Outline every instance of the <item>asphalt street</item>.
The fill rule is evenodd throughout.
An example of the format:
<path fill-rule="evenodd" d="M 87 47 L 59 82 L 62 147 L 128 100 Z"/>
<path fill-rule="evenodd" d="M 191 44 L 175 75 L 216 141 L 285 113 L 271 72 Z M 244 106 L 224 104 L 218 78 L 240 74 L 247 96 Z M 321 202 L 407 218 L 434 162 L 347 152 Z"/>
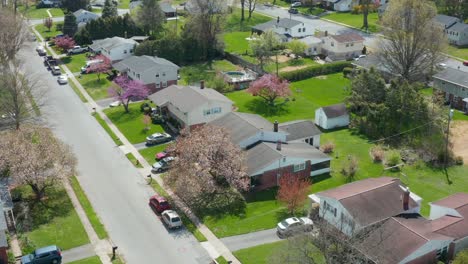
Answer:
<path fill-rule="evenodd" d="M 148 206 L 148 198 L 153 194 L 152 190 L 106 133 L 90 114 L 87 108 L 68 85 L 58 85 L 56 78 L 51 75 L 42 64 L 42 59 L 34 51 L 35 43 L 30 43 L 21 52 L 21 57 L 24 61 L 26 73 L 40 76 L 40 80 L 47 91 L 41 111 L 47 125 L 51 127 L 59 137 L 71 146 L 78 160 L 78 179 L 97 213 L 106 227 L 112 241 L 129 264 L 162 263 L 209 263 L 210 259 L 207 253 L 190 233 L 184 229 L 177 231 L 168 231 Z"/>

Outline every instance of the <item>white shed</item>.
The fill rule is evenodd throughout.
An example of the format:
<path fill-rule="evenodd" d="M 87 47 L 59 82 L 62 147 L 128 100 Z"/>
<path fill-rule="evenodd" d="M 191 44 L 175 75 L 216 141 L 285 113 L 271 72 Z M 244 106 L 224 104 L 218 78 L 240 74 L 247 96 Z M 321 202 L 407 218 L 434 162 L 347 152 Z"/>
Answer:
<path fill-rule="evenodd" d="M 322 107 L 316 110 L 315 115 L 315 124 L 316 124 L 324 129 L 331 129 L 335 128 L 348 126 L 350 121 L 349 115 L 346 108 L 345 104 L 342 103 L 333 105 Z"/>

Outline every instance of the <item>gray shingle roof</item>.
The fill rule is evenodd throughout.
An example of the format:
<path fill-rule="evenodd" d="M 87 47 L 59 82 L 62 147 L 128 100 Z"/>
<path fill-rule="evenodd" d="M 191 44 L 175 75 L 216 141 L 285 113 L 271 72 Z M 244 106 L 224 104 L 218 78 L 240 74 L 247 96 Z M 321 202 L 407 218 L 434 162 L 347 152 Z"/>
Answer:
<path fill-rule="evenodd" d="M 334 39 L 338 42 L 342 43 L 357 42 L 363 42 L 365 39 L 360 35 L 356 33 L 343 33 L 345 34 L 333 35 L 329 36 Z"/>
<path fill-rule="evenodd" d="M 100 40 L 95 40 L 92 45 L 89 46 L 94 50 L 103 49 L 109 50 L 115 47 L 117 47 L 126 44 L 132 44 L 136 45 L 138 44 L 135 40 L 122 38 L 120 37 L 111 37 L 113 38 L 108 38 Z"/>
<path fill-rule="evenodd" d="M 160 106 L 165 104 L 170 103 L 176 107 L 183 112 L 188 112 L 198 107 L 207 102 L 212 101 L 219 101 L 233 103 L 229 99 L 215 90 L 209 88 L 199 89 L 201 87 L 172 85 L 168 87 L 159 91 L 148 96 L 148 98 L 156 104 Z"/>
<path fill-rule="evenodd" d="M 448 28 L 455 24 L 455 23 L 460 22 L 460 19 L 452 16 L 450 16 L 439 14 L 438 16 L 437 14 L 435 18 L 434 18 L 437 23 L 438 23 L 445 27 L 443 28 Z"/>
<path fill-rule="evenodd" d="M 268 131 L 273 131 L 273 124 L 259 115 L 244 113 L 232 112 L 228 114 L 211 122 L 210 124 L 218 126 L 225 128 L 229 131 L 231 138 L 232 142 L 236 144 L 240 144 L 244 140 L 249 138 L 255 135 L 259 132 L 263 130 Z"/>
<path fill-rule="evenodd" d="M 468 32 L 468 24 L 462 23 L 458 23 L 454 24 L 451 28 L 450 26 L 450 31 L 453 31 L 461 33 L 464 32 Z"/>
<path fill-rule="evenodd" d="M 449 67 L 434 75 L 433 78 L 438 79 L 458 85 L 463 87 L 468 88 L 468 73 L 456 69 L 450 68 Z"/>
<path fill-rule="evenodd" d="M 173 68 L 179 69 L 179 66 L 163 58 L 147 56 L 146 55 L 142 56 L 132 56 L 119 62 L 114 65 L 114 67 L 121 72 L 126 72 L 128 68 L 138 72 L 144 72 L 152 69 L 156 66 L 161 65 Z"/>
<path fill-rule="evenodd" d="M 0 234 L 3 230 L 7 230 L 7 223 L 6 218 L 4 212 L 3 206 L 0 202 Z"/>
<path fill-rule="evenodd" d="M 287 18 L 280 18 L 279 21 L 279 23 L 277 19 L 272 20 L 268 22 L 256 25 L 252 27 L 254 29 L 263 32 L 273 28 L 273 27 L 277 26 L 279 27 L 291 29 L 293 27 L 297 25 L 302 24 L 302 22 L 295 20 Z"/>
<path fill-rule="evenodd" d="M 298 121 L 293 121 L 279 124 L 279 129 L 287 133 L 287 141 L 313 137 L 313 136 L 322 134 L 321 133 L 321 132 L 313 122 L 309 120 L 296 120 Z"/>
<path fill-rule="evenodd" d="M 346 108 L 345 104 L 341 103 L 339 104 L 338 104 L 327 106 L 322 107 L 323 110 L 325 114 L 328 118 L 333 118 L 341 116 L 348 114 Z"/>
<path fill-rule="evenodd" d="M 176 12 L 176 10 L 170 3 L 166 2 L 160 2 L 159 4 L 161 8 L 164 13 L 172 13 Z"/>

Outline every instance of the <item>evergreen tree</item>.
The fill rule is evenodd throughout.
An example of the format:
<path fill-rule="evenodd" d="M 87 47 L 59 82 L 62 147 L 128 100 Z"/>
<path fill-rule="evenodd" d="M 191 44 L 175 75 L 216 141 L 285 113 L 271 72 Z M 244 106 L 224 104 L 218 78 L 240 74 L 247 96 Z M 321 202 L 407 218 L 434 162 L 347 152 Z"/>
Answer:
<path fill-rule="evenodd" d="M 74 12 L 80 9 L 88 9 L 89 5 L 89 0 L 63 0 L 62 2 L 62 6 L 68 10 L 70 12 Z"/>
<path fill-rule="evenodd" d="M 73 13 L 70 13 L 66 14 L 64 19 L 63 30 L 62 30 L 64 35 L 73 36 L 74 36 L 77 31 L 77 25 L 76 18 Z"/>
<path fill-rule="evenodd" d="M 109 0 L 105 0 L 105 2 L 104 6 L 102 10 L 102 13 L 101 17 L 104 18 L 116 16 L 118 16 L 117 7 L 114 3 L 113 1 Z"/>
<path fill-rule="evenodd" d="M 142 0 L 140 5 L 136 13 L 136 20 L 140 27 L 141 26 L 146 34 L 154 34 L 161 31 L 163 28 L 163 24 L 165 21 L 165 16 L 157 0 Z"/>

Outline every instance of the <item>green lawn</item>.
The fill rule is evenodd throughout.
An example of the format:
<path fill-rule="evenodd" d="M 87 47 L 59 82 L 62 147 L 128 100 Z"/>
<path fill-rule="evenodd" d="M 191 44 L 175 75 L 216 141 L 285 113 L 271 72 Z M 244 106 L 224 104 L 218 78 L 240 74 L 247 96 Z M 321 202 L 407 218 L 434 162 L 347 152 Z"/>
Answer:
<path fill-rule="evenodd" d="M 128 9 L 129 7 L 130 0 L 119 0 L 119 3 L 118 8 L 123 9 Z"/>
<path fill-rule="evenodd" d="M 127 159 L 137 168 L 143 168 L 143 167 L 132 153 L 127 153 L 129 154 L 126 154 Z"/>
<path fill-rule="evenodd" d="M 104 226 L 101 222 L 93 208 L 91 204 L 76 177 L 72 177 L 70 182 L 73 189 L 78 199 L 95 231 L 100 239 L 104 239 L 108 237 L 107 231 L 106 230 Z"/>
<path fill-rule="evenodd" d="M 87 54 L 85 53 L 81 53 L 83 54 L 80 54 L 69 56 L 64 57 L 60 59 L 63 64 L 66 65 L 69 70 L 74 73 L 76 72 L 80 72 L 81 71 L 81 67 L 85 66 L 87 59 Z"/>
<path fill-rule="evenodd" d="M 144 130 L 145 126 L 143 123 L 143 114 L 140 110 L 140 103 L 132 103 L 129 107 L 129 113 L 125 113 L 124 107 L 122 106 L 111 108 L 105 109 L 104 112 L 109 118 L 117 127 L 132 144 L 140 143 L 145 142 L 147 136 L 157 132 L 165 132 L 161 125 L 151 124 L 149 130 Z"/>
<path fill-rule="evenodd" d="M 319 15 L 324 12 L 325 12 L 325 10 L 321 8 L 317 7 L 309 8 L 311 7 L 307 7 L 303 6 L 305 7 L 297 7 L 300 13 L 312 15 L 316 15 L 315 16 Z"/>
<path fill-rule="evenodd" d="M 249 32 L 251 31 L 251 27 L 258 24 L 267 22 L 273 19 L 275 19 L 255 12 L 254 12 L 249 20 L 248 17 L 248 12 L 246 9 L 245 14 L 245 19 L 242 23 L 241 20 L 241 12 L 240 8 L 234 8 L 234 9 L 233 13 L 229 14 L 226 21 L 225 28 L 225 32 L 242 31 Z"/>
<path fill-rule="evenodd" d="M 78 88 L 73 81 L 69 80 L 69 84 L 70 86 L 78 96 L 83 103 L 87 103 L 88 101 L 81 92 Z"/>
<path fill-rule="evenodd" d="M 301 119 L 313 119 L 315 115 L 315 110 L 319 107 L 338 103 L 343 101 L 347 94 L 344 87 L 349 85 L 349 80 L 343 77 L 342 72 L 325 76 L 312 78 L 297 82 L 291 83 L 291 89 L 292 93 L 291 100 L 283 105 L 277 106 L 273 108 L 269 106 L 260 98 L 255 97 L 249 94 L 245 91 L 238 91 L 227 94 L 227 97 L 234 101 L 240 112 L 256 113 L 261 115 L 271 121 L 277 120 L 283 122 Z"/>
<path fill-rule="evenodd" d="M 246 264 L 264 264 L 271 263 L 271 254 L 281 249 L 286 242 L 286 240 L 275 242 L 273 243 L 265 244 L 249 248 L 239 250 L 232 253 L 241 263 Z"/>
<path fill-rule="evenodd" d="M 280 73 L 282 69 L 286 67 L 295 67 L 308 66 L 317 65 L 317 64 L 313 59 L 309 58 L 305 57 L 307 58 L 294 59 L 290 59 L 290 60 L 286 62 L 278 63 L 278 69 Z M 264 66 L 265 71 L 272 73 L 276 73 L 276 63 L 277 62 L 273 61 Z"/>
<path fill-rule="evenodd" d="M 13 193 L 20 193 L 23 200 L 28 206 L 30 210 L 29 215 L 31 221 L 26 221 L 21 218 L 17 219 L 17 225 L 20 229 L 20 240 L 23 253 L 33 252 L 34 248 L 50 245 L 56 245 L 65 250 L 89 243 L 89 240 L 78 216 L 74 209 L 72 204 L 66 192 L 63 188 L 57 188 L 48 190 L 46 199 L 39 203 L 34 200 L 32 192 L 29 186 L 23 186 L 15 188 Z M 27 226 L 31 228 L 22 230 Z"/>
<path fill-rule="evenodd" d="M 219 264 L 228 264 L 228 262 L 226 260 L 223 256 L 218 256 L 220 257 L 216 258 L 216 262 Z"/>
<path fill-rule="evenodd" d="M 209 63 L 210 62 L 194 64 L 182 67 L 180 70 L 180 74 L 181 78 L 179 84 L 185 85 L 197 83 L 201 80 L 205 80 L 205 82 L 209 82 L 209 81 L 213 80 L 216 75 L 216 72 L 221 71 L 230 71 L 235 70 L 239 67 L 226 60 L 216 60 Z"/>
<path fill-rule="evenodd" d="M 463 112 L 456 110 L 454 112 L 453 120 L 459 120 L 468 121 L 468 115 L 465 115 Z"/>
<path fill-rule="evenodd" d="M 102 264 L 99 257 L 98 256 L 94 256 L 92 257 L 76 261 L 70 262 L 68 263 L 71 264 Z"/>
<path fill-rule="evenodd" d="M 99 124 L 103 127 L 103 128 L 108 134 L 118 147 L 119 146 L 123 144 L 115 134 L 110 128 L 106 122 L 102 119 L 100 115 L 96 114 L 94 114 L 94 116 Z"/>
<path fill-rule="evenodd" d="M 177 20 L 170 20 L 165 22 L 164 27 L 167 33 L 169 33 L 169 34 L 177 32 L 177 34 L 180 34 L 182 32 L 182 28 L 185 24 L 185 19 L 186 18 L 179 16 Z"/>
<path fill-rule="evenodd" d="M 41 35 L 44 39 L 54 37 L 59 34 L 62 34 L 62 31 L 58 30 L 57 29 L 57 25 L 63 25 L 63 22 L 54 22 L 54 24 L 51 28 L 50 31 L 42 24 L 36 25 L 36 29 Z"/>
<path fill-rule="evenodd" d="M 153 146 L 151 147 L 145 148 L 139 151 L 140 154 L 144 157 L 147 162 L 151 165 L 156 161 L 155 158 L 155 154 L 165 150 L 167 146 L 167 144 L 162 144 L 160 145 Z"/>
<path fill-rule="evenodd" d="M 27 10 L 25 6 L 19 6 L 17 9 L 27 17 L 31 19 L 43 19 L 49 17 L 49 16 L 47 12 L 47 8 L 38 8 L 37 9 L 35 5 L 31 5 L 27 8 Z M 62 9 L 58 8 L 50 8 L 49 10 L 52 16 L 55 17 L 63 17 L 64 15 Z"/>
<path fill-rule="evenodd" d="M 468 48 L 458 48 L 454 46 L 450 45 L 449 45 L 447 49 L 447 53 L 450 55 L 460 58 L 464 60 L 468 60 Z"/>
<path fill-rule="evenodd" d="M 108 76 L 105 74 L 101 74 L 100 77 L 100 81 L 98 78 L 96 73 L 93 73 L 89 74 L 84 74 L 77 78 L 78 82 L 82 85 L 91 97 L 95 100 L 97 100 L 104 99 L 109 97 L 108 90 L 111 84 L 111 80 L 110 82 L 106 77 Z"/>
<path fill-rule="evenodd" d="M 361 28 L 363 23 L 363 15 L 361 14 L 343 13 L 333 13 L 328 15 L 323 17 L 323 18 L 341 23 L 357 28 Z M 379 31 L 379 27 L 378 22 L 379 21 L 377 13 L 371 13 L 368 15 L 369 31 L 372 32 L 377 32 Z"/>
<path fill-rule="evenodd" d="M 249 42 L 246 38 L 250 37 L 252 33 L 248 32 L 228 32 L 230 33 L 225 33 L 223 37 L 224 37 L 225 46 L 224 50 L 230 53 L 243 54 L 252 54 L 249 44 Z"/>

